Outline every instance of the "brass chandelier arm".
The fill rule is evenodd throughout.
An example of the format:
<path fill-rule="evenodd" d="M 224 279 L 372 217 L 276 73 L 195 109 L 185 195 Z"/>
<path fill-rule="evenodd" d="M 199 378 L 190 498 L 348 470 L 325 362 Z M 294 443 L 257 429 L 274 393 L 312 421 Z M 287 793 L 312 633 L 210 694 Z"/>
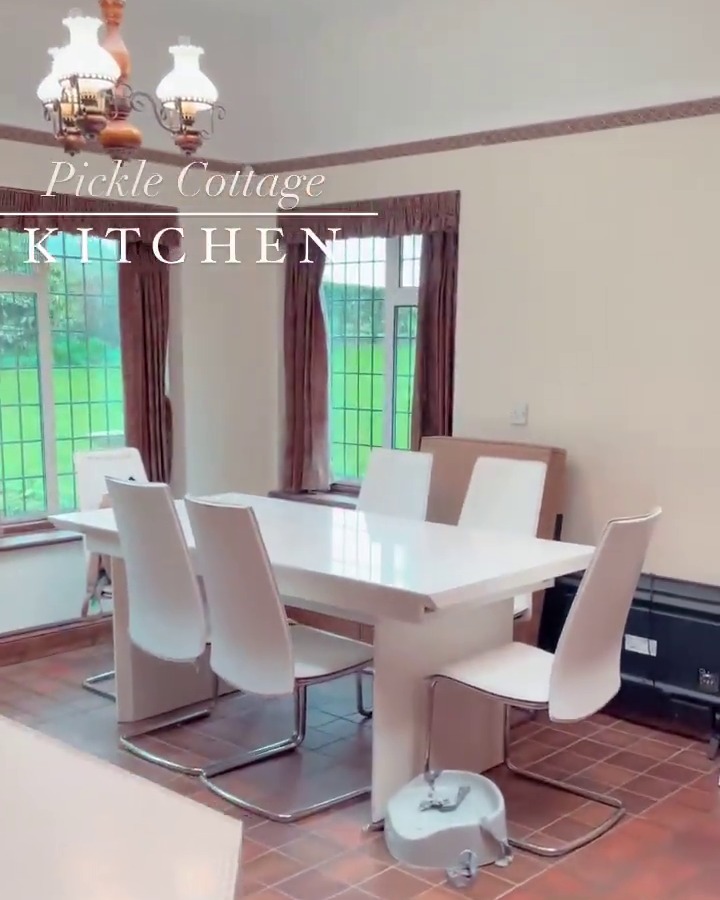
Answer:
<path fill-rule="evenodd" d="M 155 99 L 151 95 L 145 92 L 129 89 L 127 96 L 131 109 L 136 112 L 144 112 L 147 106 L 151 108 L 156 120 L 161 127 L 170 133 L 174 132 L 171 122 L 170 111 L 161 106 L 159 111 Z"/>
<path fill-rule="evenodd" d="M 201 130 L 201 134 L 204 139 L 211 137 L 214 134 L 216 121 L 221 121 L 225 118 L 226 112 L 225 108 L 221 105 L 215 104 L 210 108 L 211 115 L 210 128 Z"/>

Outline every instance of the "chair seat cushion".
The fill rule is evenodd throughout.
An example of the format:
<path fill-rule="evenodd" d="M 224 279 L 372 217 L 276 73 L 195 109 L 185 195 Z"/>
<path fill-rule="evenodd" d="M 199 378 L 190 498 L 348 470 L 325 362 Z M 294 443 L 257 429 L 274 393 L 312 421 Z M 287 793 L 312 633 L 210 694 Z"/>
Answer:
<path fill-rule="evenodd" d="M 290 630 L 295 664 L 295 678 L 302 681 L 319 678 L 348 669 L 359 667 L 372 661 L 372 647 L 364 643 L 296 623 Z"/>
<path fill-rule="evenodd" d="M 525 643 L 513 642 L 483 653 L 452 663 L 440 670 L 437 674 L 517 705 L 543 706 L 549 703 L 549 691 L 553 654 Z"/>

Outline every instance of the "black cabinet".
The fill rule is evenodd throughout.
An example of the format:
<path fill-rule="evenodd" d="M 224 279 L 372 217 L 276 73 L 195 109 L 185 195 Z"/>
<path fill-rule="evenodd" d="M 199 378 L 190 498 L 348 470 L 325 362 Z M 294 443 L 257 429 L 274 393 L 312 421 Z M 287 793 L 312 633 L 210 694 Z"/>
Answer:
<path fill-rule="evenodd" d="M 639 583 L 626 624 L 621 662 L 622 688 L 612 707 L 613 711 L 632 717 L 649 718 L 702 735 L 712 732 L 716 716 L 720 716 L 720 587 L 690 583 L 643 574 Z M 561 578 L 547 594 L 540 628 L 539 645 L 553 652 L 580 582 L 580 575 Z"/>

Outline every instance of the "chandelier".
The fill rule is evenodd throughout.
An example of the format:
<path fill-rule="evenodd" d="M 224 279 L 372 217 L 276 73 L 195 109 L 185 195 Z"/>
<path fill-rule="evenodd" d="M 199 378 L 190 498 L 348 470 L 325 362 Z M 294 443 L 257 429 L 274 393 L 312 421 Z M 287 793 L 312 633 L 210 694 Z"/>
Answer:
<path fill-rule="evenodd" d="M 216 120 L 224 118 L 225 110 L 217 103 L 218 92 L 211 80 L 201 71 L 199 61 L 204 51 L 184 38 L 168 49 L 174 61 L 173 70 L 161 80 L 156 90 L 157 100 L 147 93 L 133 90 L 128 81 L 131 68 L 130 55 L 120 33 L 125 0 L 99 0 L 102 19 L 83 15 L 79 10 L 73 10 L 62 22 L 69 32 L 69 44 L 48 50 L 52 60 L 51 70 L 38 87 L 37 95 L 42 104 L 46 120 L 51 123 L 56 140 L 68 154 L 74 155 L 90 144 L 98 144 L 113 159 L 122 162 L 133 157 L 142 144 L 142 133 L 129 119 L 131 112 L 141 111 L 150 106 L 159 124 L 172 135 L 178 149 L 190 157 L 213 132 Z M 104 25 L 104 33 L 100 41 L 99 31 Z"/>

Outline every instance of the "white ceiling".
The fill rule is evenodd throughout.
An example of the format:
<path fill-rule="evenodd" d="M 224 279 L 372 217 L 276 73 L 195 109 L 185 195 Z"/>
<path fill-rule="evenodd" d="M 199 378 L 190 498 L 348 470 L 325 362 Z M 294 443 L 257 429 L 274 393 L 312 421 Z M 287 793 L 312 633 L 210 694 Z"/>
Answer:
<path fill-rule="evenodd" d="M 361 0 L 239 0 L 127 0 L 124 34 L 134 60 L 133 87 L 152 91 L 171 63 L 166 48 L 183 33 L 205 48 L 204 68 L 217 84 L 229 114 L 207 150 L 210 156 L 239 161 L 260 161 L 374 146 L 720 94 L 720 0 Z M 48 64 L 46 49 L 64 36 L 57 0 L 6 0 L 0 12 L 0 32 L 5 37 L 0 62 L 0 122 L 43 128 L 34 91 Z M 170 141 L 146 115 L 138 118 L 149 146 L 170 150 Z M 93 13 L 95 0 L 85 0 L 83 12 Z"/>

